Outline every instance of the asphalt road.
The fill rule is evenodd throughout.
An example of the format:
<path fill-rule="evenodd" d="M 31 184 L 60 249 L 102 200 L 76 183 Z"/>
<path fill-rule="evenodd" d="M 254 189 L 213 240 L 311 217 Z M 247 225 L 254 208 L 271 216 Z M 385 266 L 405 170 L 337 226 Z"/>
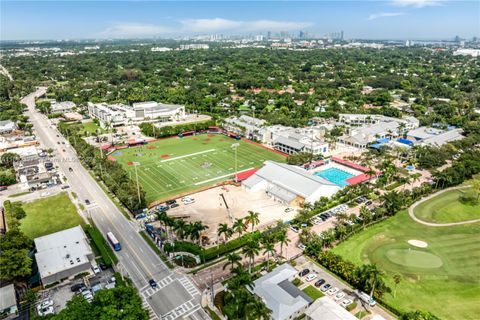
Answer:
<path fill-rule="evenodd" d="M 124 217 L 122 213 L 104 192 L 79 161 L 75 151 L 45 116 L 35 110 L 34 98 L 44 94 L 47 88 L 39 88 L 37 91 L 23 98 L 22 102 L 28 106 L 27 114 L 34 127 L 35 133 L 43 148 L 51 148 L 55 150 L 55 156 L 56 164 L 67 179 L 72 191 L 76 193 L 80 202 L 84 203 L 87 198 L 91 204 L 86 207 L 85 214 L 92 218 L 97 227 L 104 235 L 109 231 L 113 232 L 122 245 L 122 250 L 117 253 L 121 269 L 126 272 L 138 289 L 144 301 L 144 307 L 149 310 L 151 319 L 210 319 L 200 305 L 201 294 L 188 277 L 171 271 L 166 266 L 138 233 L 138 227 Z M 155 291 L 148 286 L 149 279 L 155 279 L 159 285 Z"/>

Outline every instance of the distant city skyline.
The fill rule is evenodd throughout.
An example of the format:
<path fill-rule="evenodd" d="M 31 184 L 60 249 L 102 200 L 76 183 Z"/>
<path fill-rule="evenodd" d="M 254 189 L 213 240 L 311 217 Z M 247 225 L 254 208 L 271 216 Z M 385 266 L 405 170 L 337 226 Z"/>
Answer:
<path fill-rule="evenodd" d="M 478 37 L 480 33 L 480 1 L 428 0 L 388 0 L 384 1 L 220 1 L 83 1 L 1 1 L 1 40 L 94 39 L 115 39 L 188 36 L 203 34 L 235 34 L 239 35 L 287 32 L 297 34 L 302 31 L 312 35 L 321 36 L 344 30 L 345 38 L 378 39 L 451 39 L 457 36 L 464 38 Z"/>

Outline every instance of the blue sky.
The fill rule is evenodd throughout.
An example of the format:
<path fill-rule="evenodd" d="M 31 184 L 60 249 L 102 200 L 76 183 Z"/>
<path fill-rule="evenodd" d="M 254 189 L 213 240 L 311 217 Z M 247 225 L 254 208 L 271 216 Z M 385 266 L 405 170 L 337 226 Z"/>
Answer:
<path fill-rule="evenodd" d="M 283 31 L 297 32 L 302 29 L 312 34 L 323 35 L 337 31 L 344 30 L 346 38 L 397 39 L 448 39 L 458 35 L 469 38 L 480 35 L 480 1 L 439 0 L 329 1 L 148 1 L 1 1 L 1 28 L 0 35 L 2 40 L 47 39 L 109 38 L 166 37 L 180 35 L 203 34 L 252 34 Z"/>

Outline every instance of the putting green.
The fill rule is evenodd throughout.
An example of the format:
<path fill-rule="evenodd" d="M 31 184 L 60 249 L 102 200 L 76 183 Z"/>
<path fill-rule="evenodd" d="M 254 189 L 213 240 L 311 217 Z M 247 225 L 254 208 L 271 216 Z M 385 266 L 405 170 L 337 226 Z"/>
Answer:
<path fill-rule="evenodd" d="M 438 268 L 443 265 L 443 261 L 437 256 L 431 253 L 417 250 L 405 249 L 391 249 L 386 252 L 386 257 L 392 262 L 396 264 L 401 265 L 408 267 L 421 268 Z"/>

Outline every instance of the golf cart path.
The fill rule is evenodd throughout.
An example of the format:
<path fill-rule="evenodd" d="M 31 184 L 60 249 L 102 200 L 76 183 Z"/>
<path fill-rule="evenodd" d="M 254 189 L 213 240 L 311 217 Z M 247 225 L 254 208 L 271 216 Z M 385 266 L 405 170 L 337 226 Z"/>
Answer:
<path fill-rule="evenodd" d="M 467 186 L 464 186 L 448 188 L 433 194 L 415 203 L 411 206 L 408 209 L 409 216 L 415 221 L 421 224 L 433 227 L 446 227 L 451 226 L 468 224 L 480 222 L 480 219 L 470 220 L 457 222 L 445 223 L 433 223 L 424 221 L 418 218 L 414 215 L 414 210 L 416 206 L 424 202 L 445 192 L 452 190 L 468 188 L 471 186 L 469 185 L 465 185 Z"/>

